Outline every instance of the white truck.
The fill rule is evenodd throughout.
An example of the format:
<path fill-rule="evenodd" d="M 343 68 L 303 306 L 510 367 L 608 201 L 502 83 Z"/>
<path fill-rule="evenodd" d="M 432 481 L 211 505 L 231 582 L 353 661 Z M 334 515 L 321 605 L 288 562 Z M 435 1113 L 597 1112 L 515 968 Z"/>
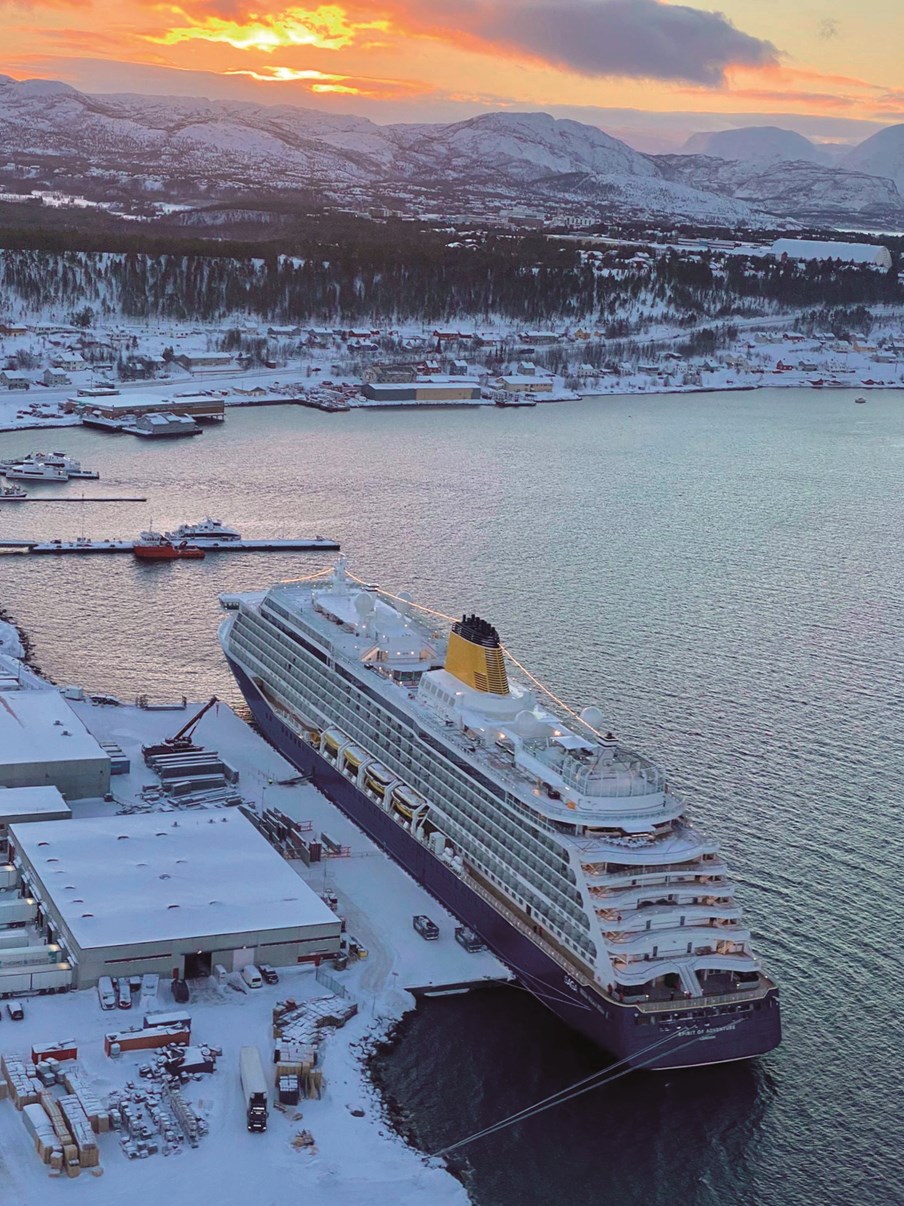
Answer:
<path fill-rule="evenodd" d="M 36 902 L 32 898 L 15 896 L 8 899 L 0 899 L 0 926 L 13 925 L 23 925 L 35 919 L 37 910 Z"/>
<path fill-rule="evenodd" d="M 247 1114 L 247 1130 L 264 1132 L 267 1128 L 268 1110 L 268 1099 L 267 1084 L 259 1049 L 255 1046 L 243 1046 L 240 1051 L 240 1073 Z"/>
<path fill-rule="evenodd" d="M 25 945 L 20 947 L 6 948 L 0 948 L 0 968 L 15 967 L 32 964 L 40 964 L 59 963 L 62 957 L 61 950 L 59 944 L 45 944 L 43 945 Z"/>
<path fill-rule="evenodd" d="M 42 994 L 67 991 L 71 986 L 73 978 L 72 968 L 69 963 L 63 962 L 44 966 L 16 967 L 0 967 L 0 998 L 25 994 Z"/>
<path fill-rule="evenodd" d="M 27 947 L 31 944 L 32 938 L 28 931 L 22 928 L 11 928 L 10 930 L 0 931 L 0 952 L 6 951 L 15 948 Z"/>

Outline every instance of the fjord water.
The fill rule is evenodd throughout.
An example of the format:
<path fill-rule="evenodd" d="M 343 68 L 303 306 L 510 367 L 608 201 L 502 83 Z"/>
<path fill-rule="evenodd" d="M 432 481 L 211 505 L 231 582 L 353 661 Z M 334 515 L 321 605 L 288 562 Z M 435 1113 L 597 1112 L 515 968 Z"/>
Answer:
<path fill-rule="evenodd" d="M 902 966 L 901 815 L 904 738 L 902 719 L 904 394 L 875 392 L 859 407 L 848 392 L 765 392 L 603 399 L 537 409 L 327 414 L 287 407 L 230 412 L 226 426 L 190 441 L 152 444 L 80 430 L 0 435 L 0 456 L 56 445 L 102 472 L 102 482 L 30 489 L 34 496 L 147 493 L 148 506 L 2 505 L 0 535 L 128 537 L 152 520 L 160 528 L 214 514 L 251 536 L 324 534 L 340 538 L 356 572 L 449 613 L 472 608 L 494 622 L 514 653 L 571 703 L 599 703 L 617 734 L 664 763 L 698 823 L 724 849 L 760 955 L 781 986 L 785 1035 L 782 1047 L 759 1061 L 691 1072 L 634 1075 L 471 1146 L 461 1155 L 469 1188 L 481 1206 L 546 1203 L 886 1203 L 901 1199 L 900 1102 Z M 135 564 L 131 557 L 0 557 L 0 602 L 29 632 L 39 664 L 56 679 L 122 695 L 238 698 L 216 645 L 217 592 L 261 588 L 276 579 L 303 576 L 324 563 L 311 555 L 231 554 L 195 563 Z M 378 1075 L 424 1150 L 435 1150 L 584 1076 L 607 1062 L 518 988 L 428 1002 L 400 1028 L 400 1041 L 378 1061 Z"/>

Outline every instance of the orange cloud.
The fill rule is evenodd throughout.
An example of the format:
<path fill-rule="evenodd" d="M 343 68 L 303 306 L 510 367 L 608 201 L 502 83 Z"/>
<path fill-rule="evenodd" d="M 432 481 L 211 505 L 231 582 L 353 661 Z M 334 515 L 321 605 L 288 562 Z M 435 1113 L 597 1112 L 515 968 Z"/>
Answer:
<path fill-rule="evenodd" d="M 233 69 L 226 71 L 227 75 L 244 76 L 263 83 L 286 83 L 297 82 L 309 85 L 311 92 L 344 94 L 372 98 L 394 98 L 426 94 L 432 90 L 430 86 L 418 81 L 411 81 L 359 78 L 341 74 L 327 73 L 314 69 L 300 69 L 284 66 L 268 66 L 257 69 Z"/>
<path fill-rule="evenodd" d="M 245 19 L 236 20 L 213 15 L 194 17 L 180 8 L 171 9 L 172 15 L 186 23 L 169 29 L 161 35 L 145 35 L 147 40 L 163 45 L 171 45 L 196 40 L 226 44 L 238 50 L 254 50 L 266 53 L 289 47 L 303 47 L 332 50 L 340 50 L 352 45 L 362 31 L 385 31 L 388 27 L 385 21 L 352 22 L 344 9 L 336 5 L 322 5 L 315 9 L 290 8 L 273 15 L 249 14 Z"/>

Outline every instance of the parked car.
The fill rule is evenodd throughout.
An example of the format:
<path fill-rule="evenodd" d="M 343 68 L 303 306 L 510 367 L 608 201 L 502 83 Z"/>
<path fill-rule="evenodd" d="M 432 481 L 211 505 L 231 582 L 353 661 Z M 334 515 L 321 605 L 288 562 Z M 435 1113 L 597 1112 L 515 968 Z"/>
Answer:
<path fill-rule="evenodd" d="M 102 1010 L 112 1010 L 116 1008 L 117 1002 L 117 998 L 112 979 L 107 976 L 101 976 L 97 985 L 97 992 Z"/>
<path fill-rule="evenodd" d="M 142 988 L 142 975 L 134 975 L 129 978 L 129 985 L 131 993 L 140 993 Z"/>
<path fill-rule="evenodd" d="M 247 964 L 241 970 L 241 975 L 243 980 L 247 986 L 254 989 L 262 987 L 264 982 L 263 978 L 258 968 L 252 964 Z"/>
<path fill-rule="evenodd" d="M 22 1005 L 19 1001 L 7 1001 L 7 1012 L 11 1020 L 24 1020 L 24 1009 Z"/>
<path fill-rule="evenodd" d="M 279 983 L 279 977 L 277 972 L 271 965 L 265 964 L 261 964 L 257 966 L 260 974 L 266 984 L 270 985 Z"/>
<path fill-rule="evenodd" d="M 455 928 L 455 938 L 457 942 L 469 952 L 474 953 L 486 950 L 486 944 L 472 931 L 463 925 Z"/>
<path fill-rule="evenodd" d="M 132 1005 L 131 991 L 128 977 L 121 977 L 116 981 L 117 998 L 117 1002 L 119 1009 L 130 1009 Z"/>
<path fill-rule="evenodd" d="M 361 943 L 354 939 L 350 939 L 348 945 L 349 954 L 355 958 L 363 960 L 368 957 L 368 951 Z"/>
<path fill-rule="evenodd" d="M 430 941 L 439 939 L 440 933 L 439 927 L 426 915 L 415 915 L 413 918 L 413 926 L 416 932 L 424 939 Z"/>

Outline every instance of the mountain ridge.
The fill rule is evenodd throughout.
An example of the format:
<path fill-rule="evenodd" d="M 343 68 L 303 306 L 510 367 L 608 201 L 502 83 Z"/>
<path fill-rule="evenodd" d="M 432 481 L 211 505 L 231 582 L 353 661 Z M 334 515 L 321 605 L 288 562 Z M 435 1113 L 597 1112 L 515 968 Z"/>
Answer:
<path fill-rule="evenodd" d="M 114 195 L 190 200 L 241 195 L 242 191 L 300 191 L 335 204 L 351 198 L 365 206 L 390 198 L 410 212 L 437 204 L 447 212 L 498 211 L 505 205 L 558 204 L 578 213 L 582 205 L 600 216 L 631 215 L 734 225 L 768 225 L 777 217 L 815 216 L 904 217 L 904 200 L 894 182 L 863 171 L 797 160 L 788 175 L 793 187 L 775 173 L 776 160 L 746 162 L 707 155 L 646 155 L 597 127 L 543 113 L 489 112 L 451 123 L 400 123 L 382 126 L 366 118 L 287 105 L 133 93 L 87 94 L 56 80 L 17 81 L 0 75 L 0 153 L 21 177 L 26 169 L 35 178 L 106 189 Z M 709 146 L 764 142 L 763 134 L 737 137 L 709 136 Z M 779 137 L 770 131 L 768 138 L 780 148 L 795 146 L 800 136 Z"/>

